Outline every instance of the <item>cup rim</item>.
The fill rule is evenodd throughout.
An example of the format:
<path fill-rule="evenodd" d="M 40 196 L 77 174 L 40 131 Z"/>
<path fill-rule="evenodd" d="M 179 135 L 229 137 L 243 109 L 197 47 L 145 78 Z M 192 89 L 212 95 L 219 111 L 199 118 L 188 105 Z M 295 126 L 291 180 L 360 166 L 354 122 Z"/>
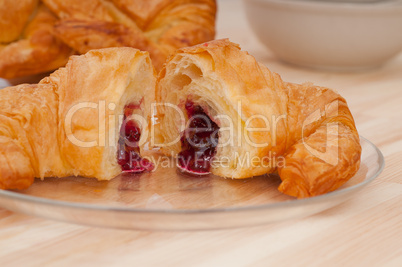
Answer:
<path fill-rule="evenodd" d="M 393 0 L 370 2 L 341 2 L 329 1 L 307 0 L 242 0 L 246 3 L 251 2 L 258 4 L 265 5 L 269 5 L 278 7 L 282 7 L 300 9 L 317 9 L 329 11 L 337 11 L 339 10 L 352 12 L 357 11 L 362 11 L 371 12 L 375 11 L 380 12 L 389 12 L 396 13 L 402 12 L 402 1 L 397 0 Z"/>

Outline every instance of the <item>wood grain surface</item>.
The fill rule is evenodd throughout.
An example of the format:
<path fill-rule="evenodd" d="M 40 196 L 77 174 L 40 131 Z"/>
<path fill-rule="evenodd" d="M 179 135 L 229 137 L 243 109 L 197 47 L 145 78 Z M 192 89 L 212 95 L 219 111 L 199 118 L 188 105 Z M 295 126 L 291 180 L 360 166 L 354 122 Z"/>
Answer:
<path fill-rule="evenodd" d="M 402 76 L 402 54 L 380 68 L 354 73 L 337 73 L 304 69 L 282 63 L 260 44 L 251 31 L 244 16 L 241 1 L 219 1 L 218 38 L 228 37 L 239 44 L 272 70 L 280 74 L 284 80 L 295 82 L 311 81 L 316 84 L 337 89 L 347 100 L 354 116 L 360 134 L 370 140 L 379 147 L 385 156 L 386 166 L 383 172 L 375 181 L 359 192 L 351 199 L 340 205 L 310 217 L 261 226 L 228 230 L 193 232 L 158 232 L 118 230 L 88 227 L 52 221 L 14 213 L 0 208 L 0 266 L 402 266 Z"/>

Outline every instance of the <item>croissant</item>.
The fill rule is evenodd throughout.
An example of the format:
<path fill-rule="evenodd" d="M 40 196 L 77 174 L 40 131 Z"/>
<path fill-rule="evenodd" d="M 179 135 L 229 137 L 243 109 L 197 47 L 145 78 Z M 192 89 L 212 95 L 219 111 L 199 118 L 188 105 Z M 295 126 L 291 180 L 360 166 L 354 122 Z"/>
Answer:
<path fill-rule="evenodd" d="M 216 5 L 215 0 L 120 0 L 107 1 L 93 0 L 88 1 L 74 0 L 67 1 L 59 0 L 43 0 L 61 19 L 55 29 L 57 36 L 72 48 L 80 53 L 84 53 L 92 49 L 115 46 L 117 47 L 126 46 L 134 47 L 149 52 L 154 65 L 158 71 L 166 60 L 168 55 L 178 48 L 197 44 L 214 39 L 215 32 L 215 23 Z"/>
<path fill-rule="evenodd" d="M 76 176 L 93 177 L 103 180 L 112 179 L 123 171 L 133 172 L 148 170 L 153 167 L 140 157 L 140 149 L 144 146 L 148 122 L 143 118 L 149 118 L 149 105 L 154 98 L 155 72 L 148 54 L 133 48 L 107 48 L 109 49 L 93 50 L 82 56 L 72 56 L 65 68 L 61 68 L 37 84 L 24 84 L 0 90 L 0 189 L 24 189 L 32 184 L 35 178 Z"/>
<path fill-rule="evenodd" d="M 152 141 L 152 145 L 161 147 L 163 153 L 177 157 L 177 165 L 184 171 L 201 175 L 211 173 L 219 176 L 238 179 L 278 172 L 282 181 L 278 189 L 286 194 L 300 198 L 315 196 L 337 189 L 356 173 L 360 164 L 361 147 L 354 121 L 344 98 L 333 90 L 308 83 L 298 84 L 284 82 L 279 75 L 270 71 L 247 53 L 240 50 L 239 46 L 226 40 L 218 40 L 196 46 L 180 49 L 168 59 L 157 80 L 156 101 L 161 103 L 156 108 L 156 123 L 154 127 L 155 137 Z"/>
<path fill-rule="evenodd" d="M 90 50 L 109 47 L 132 47 L 149 52 L 156 70 L 160 70 L 168 55 L 178 48 L 205 42 L 214 39 L 215 31 L 216 0 L 113 0 L 109 1 L 97 0 L 71 0 L 67 1 L 57 0 L 23 0 L 19 1 L 9 0 L 4 0 L 0 8 L 0 77 L 8 79 L 50 71 L 65 65 L 72 53 L 84 54 Z"/>
<path fill-rule="evenodd" d="M 72 52 L 71 48 L 64 44 L 53 35 L 53 27 L 58 18 L 36 0 L 21 0 L 17 1 L 11 0 L 3 0 L 0 6 L 0 77 L 7 78 L 12 78 L 40 73 L 50 71 L 66 64 Z"/>

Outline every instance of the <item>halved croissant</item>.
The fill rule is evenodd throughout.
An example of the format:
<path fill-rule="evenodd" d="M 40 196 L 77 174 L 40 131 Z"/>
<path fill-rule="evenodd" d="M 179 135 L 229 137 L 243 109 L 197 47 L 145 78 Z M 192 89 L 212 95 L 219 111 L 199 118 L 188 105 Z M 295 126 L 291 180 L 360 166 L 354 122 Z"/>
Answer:
<path fill-rule="evenodd" d="M 31 185 L 35 177 L 41 178 L 53 176 L 57 177 L 76 176 L 94 177 L 100 180 L 109 180 L 121 173 L 122 167 L 117 160 L 122 120 L 118 117 L 125 112 L 126 105 L 131 105 L 129 110 L 146 118 L 149 117 L 150 103 L 154 98 L 155 72 L 148 54 L 132 48 L 107 48 L 109 49 L 94 50 L 84 55 L 71 57 L 66 67 L 58 70 L 35 85 L 24 84 L 0 90 L 0 189 L 24 189 Z M 142 131 L 147 131 L 147 121 L 138 124 Z M 139 146 L 144 145 L 145 141 L 139 140 Z"/>
<path fill-rule="evenodd" d="M 179 158 L 180 167 L 192 172 L 206 172 L 210 163 L 210 172 L 219 176 L 231 178 L 246 178 L 273 172 L 277 170 L 282 180 L 279 190 L 287 194 L 301 198 L 318 195 L 334 190 L 343 184 L 357 172 L 360 162 L 361 147 L 353 118 L 344 99 L 332 90 L 307 83 L 302 85 L 283 82 L 279 75 L 270 71 L 251 56 L 240 50 L 239 46 L 226 40 L 219 40 L 195 46 L 181 49 L 171 56 L 159 75 L 156 92 L 156 101 L 172 105 L 157 105 L 157 118 L 155 146 L 161 146 L 163 153 L 185 158 Z M 209 124 L 203 135 L 198 134 L 192 127 Z M 195 123 L 192 117 L 195 114 L 210 117 Z M 198 143 L 207 144 L 206 148 L 199 149 Z M 219 137 L 217 147 L 210 143 Z M 199 162 L 204 163 L 211 158 L 211 162 L 203 166 Z M 213 131 L 220 128 L 217 138 Z"/>

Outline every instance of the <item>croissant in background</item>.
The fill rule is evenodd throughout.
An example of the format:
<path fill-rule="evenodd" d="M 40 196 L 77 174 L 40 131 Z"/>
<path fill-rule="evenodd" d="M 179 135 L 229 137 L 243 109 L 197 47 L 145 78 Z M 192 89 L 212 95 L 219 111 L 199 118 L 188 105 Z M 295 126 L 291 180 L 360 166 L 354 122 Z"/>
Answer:
<path fill-rule="evenodd" d="M 0 5 L 0 78 L 12 78 L 45 72 L 63 66 L 73 52 L 83 54 L 92 49 L 111 47 L 132 47 L 149 52 L 153 63 L 156 69 L 160 70 L 167 57 L 176 49 L 201 43 L 214 39 L 215 33 L 215 27 L 216 5 L 215 0 L 111 0 L 107 1 L 99 0 L 71 0 L 67 1 L 57 0 L 25 0 L 17 1 L 11 0 L 3 0 L 4 4 Z"/>
<path fill-rule="evenodd" d="M 219 176 L 238 179 L 271 173 L 277 170 L 282 180 L 279 190 L 286 194 L 300 198 L 318 195 L 337 189 L 355 174 L 359 168 L 361 151 L 359 138 L 353 119 L 346 102 L 339 94 L 330 89 L 306 83 L 302 85 L 284 82 L 279 75 L 270 71 L 251 56 L 240 50 L 239 46 L 226 40 L 219 40 L 195 46 L 181 49 L 172 55 L 159 75 L 156 92 L 156 102 L 172 104 L 157 106 L 157 117 L 155 146 L 161 146 L 162 152 L 178 157 L 178 166 L 185 171 L 200 174 L 212 173 Z M 177 111 L 173 106 L 180 107 Z"/>
<path fill-rule="evenodd" d="M 82 56 L 73 56 L 65 67 L 58 70 L 35 85 L 24 84 L 0 90 L 0 189 L 25 189 L 33 183 L 34 178 L 76 176 L 93 177 L 103 180 L 112 179 L 123 171 L 136 172 L 145 170 L 152 167 L 141 163 L 140 149 L 144 144 L 142 132 L 147 131 L 147 122 L 138 122 L 131 117 L 137 115 L 149 119 L 150 102 L 154 100 L 155 72 L 148 54 L 133 48 L 108 48 L 99 50 L 93 50 Z M 120 114 L 124 114 L 123 119 L 118 118 Z"/>
<path fill-rule="evenodd" d="M 60 40 L 54 36 L 54 25 L 58 19 L 52 12 L 37 0 L 2 0 L 0 6 L 0 77 L 9 79 L 24 76 L 50 71 L 65 65 L 72 54 L 72 50 Z"/>

